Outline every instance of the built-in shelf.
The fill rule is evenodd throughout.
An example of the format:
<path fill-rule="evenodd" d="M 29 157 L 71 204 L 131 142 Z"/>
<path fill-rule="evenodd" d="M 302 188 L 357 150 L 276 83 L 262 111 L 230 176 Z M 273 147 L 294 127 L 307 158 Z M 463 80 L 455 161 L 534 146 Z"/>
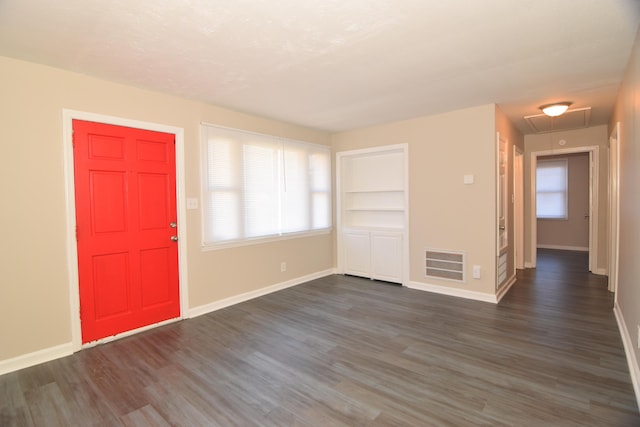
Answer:
<path fill-rule="evenodd" d="M 339 199 L 339 255 L 340 272 L 402 283 L 404 250 L 406 240 L 407 218 L 406 169 L 407 165 L 406 146 L 393 146 L 366 150 L 338 153 L 337 160 L 339 171 L 338 195 Z"/>

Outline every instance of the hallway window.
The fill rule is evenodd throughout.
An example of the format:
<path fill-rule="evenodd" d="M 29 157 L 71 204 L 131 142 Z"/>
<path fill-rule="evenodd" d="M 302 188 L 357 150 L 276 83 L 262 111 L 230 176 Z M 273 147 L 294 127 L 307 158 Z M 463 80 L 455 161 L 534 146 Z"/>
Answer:
<path fill-rule="evenodd" d="M 553 160 L 540 160 L 537 162 L 536 177 L 536 208 L 537 218 L 548 219 L 567 219 L 568 215 L 568 163 L 567 159 L 555 159 Z"/>

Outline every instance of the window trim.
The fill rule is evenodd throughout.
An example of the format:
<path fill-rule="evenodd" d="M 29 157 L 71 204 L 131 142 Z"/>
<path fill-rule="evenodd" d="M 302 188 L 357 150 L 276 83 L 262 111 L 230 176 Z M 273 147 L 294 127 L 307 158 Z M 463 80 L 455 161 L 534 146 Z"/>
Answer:
<path fill-rule="evenodd" d="M 332 234 L 334 225 L 333 212 L 333 166 L 331 160 L 331 147 L 327 145 L 251 131 L 204 122 L 201 122 L 199 127 L 201 164 L 200 177 L 201 187 L 200 191 L 201 235 L 201 251 L 205 252 L 231 248 L 261 244 L 280 241 Z M 207 242 L 207 231 L 206 227 L 207 213 L 206 204 L 208 200 L 208 149 L 207 128 L 216 128 L 229 132 L 238 132 L 243 134 L 252 135 L 263 138 L 268 138 L 311 146 L 317 146 L 327 150 L 329 164 L 329 179 L 327 192 L 328 202 L 328 227 L 261 236 L 247 237 L 215 243 Z M 308 194 L 312 195 L 318 191 L 310 187 Z"/>

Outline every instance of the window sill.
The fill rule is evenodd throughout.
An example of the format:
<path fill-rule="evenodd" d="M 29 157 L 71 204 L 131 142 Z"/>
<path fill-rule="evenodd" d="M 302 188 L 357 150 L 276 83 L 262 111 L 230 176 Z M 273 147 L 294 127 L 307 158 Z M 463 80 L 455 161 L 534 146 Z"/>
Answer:
<path fill-rule="evenodd" d="M 326 229 L 309 232 L 308 231 L 296 233 L 289 233 L 285 235 L 264 237 L 256 238 L 247 240 L 237 241 L 215 244 L 203 244 L 200 251 L 204 252 L 220 250 L 245 246 L 249 246 L 287 240 L 326 235 L 333 233 L 333 228 Z"/>

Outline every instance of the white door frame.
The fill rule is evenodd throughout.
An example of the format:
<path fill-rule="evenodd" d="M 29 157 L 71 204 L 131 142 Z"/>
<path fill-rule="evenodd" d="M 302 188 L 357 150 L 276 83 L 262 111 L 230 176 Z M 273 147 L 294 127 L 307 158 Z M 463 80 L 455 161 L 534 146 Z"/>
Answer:
<path fill-rule="evenodd" d="M 618 280 L 619 256 L 618 252 L 619 244 L 619 168 L 620 166 L 619 151 L 620 122 L 617 122 L 609 138 L 609 224 L 608 267 L 608 290 L 612 292 L 617 292 Z"/>
<path fill-rule="evenodd" d="M 514 251 L 515 269 L 525 269 L 524 254 L 525 245 L 524 242 L 524 152 L 519 147 L 514 146 L 513 160 L 514 170 L 514 226 L 515 230 L 514 235 Z"/>
<path fill-rule="evenodd" d="M 106 342 L 175 321 L 175 319 L 148 326 L 83 345 L 81 335 L 80 307 L 76 229 L 75 183 L 74 168 L 73 137 L 73 119 L 81 120 L 174 134 L 176 143 L 176 193 L 179 243 L 178 250 L 180 305 L 180 318 L 186 317 L 188 302 L 186 250 L 187 246 L 186 207 L 184 190 L 185 186 L 184 155 L 184 129 L 177 127 L 117 117 L 67 109 L 63 109 L 63 127 L 64 169 L 65 182 L 67 254 L 67 265 L 69 277 L 70 312 L 71 326 L 72 350 L 75 352 L 83 348 Z"/>
<path fill-rule="evenodd" d="M 402 256 L 403 272 L 402 285 L 407 286 L 409 282 L 409 209 L 409 147 L 406 143 L 387 145 L 336 152 L 336 190 L 337 256 L 337 272 L 340 274 L 345 274 L 345 259 L 343 233 L 344 235 L 345 226 L 343 222 L 343 209 L 344 205 L 343 196 L 344 189 L 342 180 L 343 164 L 343 160 L 346 158 L 374 153 L 382 153 L 396 151 L 401 151 L 403 156 L 403 181 L 404 193 L 403 197 L 404 227 L 402 230 L 397 230 L 402 236 L 402 248 L 403 252 Z"/>
<path fill-rule="evenodd" d="M 531 152 L 530 165 L 531 194 L 530 195 L 530 232 L 531 267 L 535 269 L 537 262 L 537 231 L 536 208 L 536 180 L 537 158 L 543 156 L 582 153 L 589 153 L 589 262 L 589 271 L 599 274 L 603 274 L 597 270 L 598 242 L 598 222 L 599 216 L 598 201 L 599 157 L 599 146 L 585 146 L 579 147 L 539 151 Z"/>

